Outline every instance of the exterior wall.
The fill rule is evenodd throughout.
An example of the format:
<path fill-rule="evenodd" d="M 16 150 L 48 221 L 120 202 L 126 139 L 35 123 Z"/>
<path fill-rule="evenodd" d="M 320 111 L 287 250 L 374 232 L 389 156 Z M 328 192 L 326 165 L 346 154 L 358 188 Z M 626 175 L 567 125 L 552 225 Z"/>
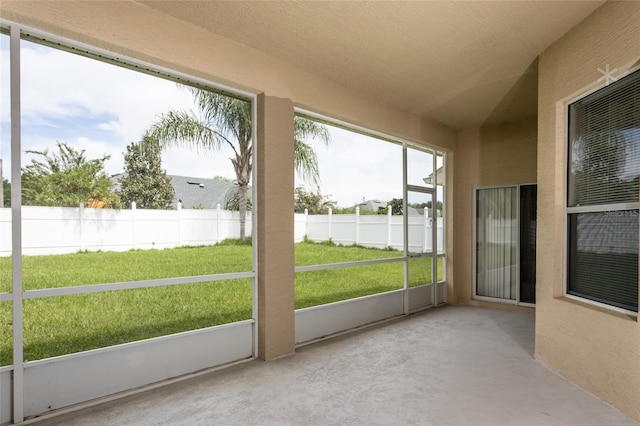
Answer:
<path fill-rule="evenodd" d="M 473 221 L 474 217 L 473 190 L 478 187 L 536 183 L 537 124 L 535 119 L 466 130 L 459 133 L 454 175 L 455 199 L 453 218 L 455 233 L 453 237 L 456 250 L 455 283 L 449 300 L 457 303 L 506 309 L 531 311 L 531 308 L 517 307 L 513 305 L 476 301 L 472 299 L 473 267 Z"/>
<path fill-rule="evenodd" d="M 563 297 L 564 275 L 566 149 L 566 103 L 589 90 L 603 85 L 602 74 L 597 70 L 607 67 L 623 72 L 638 64 L 640 51 L 640 2 L 608 2 L 541 54 L 539 63 L 538 170 L 538 241 L 537 266 L 536 358 L 572 381 L 592 392 L 636 419 L 640 421 L 640 325 L 637 317 L 628 316 Z"/>

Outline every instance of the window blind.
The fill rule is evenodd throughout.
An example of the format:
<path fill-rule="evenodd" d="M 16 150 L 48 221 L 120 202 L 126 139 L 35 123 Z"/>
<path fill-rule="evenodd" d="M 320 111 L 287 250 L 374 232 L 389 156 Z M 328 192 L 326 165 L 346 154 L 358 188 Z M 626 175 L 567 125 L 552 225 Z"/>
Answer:
<path fill-rule="evenodd" d="M 624 210 L 622 211 L 570 214 L 568 219 L 569 237 L 569 260 L 568 293 L 577 296 L 633 311 L 638 311 L 638 210 Z"/>
<path fill-rule="evenodd" d="M 631 202 L 637 202 L 640 184 L 640 70 L 574 103 L 569 106 L 569 134 L 568 207 Z"/>
<path fill-rule="evenodd" d="M 567 294 L 576 296 L 632 311 L 638 312 L 638 215 L 640 183 L 640 71 L 637 71 L 574 103 L 569 106 L 569 148 L 567 205 L 568 243 L 568 269 Z M 589 209 L 579 209 L 585 206 Z"/>

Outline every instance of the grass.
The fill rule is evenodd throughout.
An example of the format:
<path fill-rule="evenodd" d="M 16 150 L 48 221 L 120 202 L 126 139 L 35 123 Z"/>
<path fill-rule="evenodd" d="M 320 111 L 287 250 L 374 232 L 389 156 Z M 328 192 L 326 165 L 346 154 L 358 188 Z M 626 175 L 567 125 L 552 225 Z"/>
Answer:
<path fill-rule="evenodd" d="M 23 308 L 24 326 L 24 361 L 40 359 L 242 320 L 251 318 L 252 292 L 250 279 L 232 280 L 25 300 Z M 23 285 L 26 290 L 114 282 L 247 271 L 251 270 L 251 246 L 230 243 L 216 246 L 123 252 L 83 252 L 78 254 L 23 257 Z M 295 304 L 297 309 L 402 288 L 404 267 L 401 262 L 296 273 Z M 296 266 L 399 257 L 398 251 L 370 249 L 356 246 L 344 247 L 327 244 L 301 243 L 296 245 Z M 11 302 L 1 302 L 0 307 L 0 365 L 12 364 L 11 317 Z M 411 258 L 409 269 L 411 286 L 430 282 L 431 266 L 427 259 Z M 10 291 L 11 258 L 0 258 L 0 292 Z"/>

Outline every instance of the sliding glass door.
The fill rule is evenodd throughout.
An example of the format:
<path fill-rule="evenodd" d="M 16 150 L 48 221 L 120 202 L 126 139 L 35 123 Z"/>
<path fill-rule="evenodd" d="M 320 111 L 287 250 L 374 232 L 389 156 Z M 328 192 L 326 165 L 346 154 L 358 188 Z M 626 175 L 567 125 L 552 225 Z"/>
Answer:
<path fill-rule="evenodd" d="M 476 189 L 475 197 L 475 265 L 474 298 L 479 299 L 497 300 L 517 304 L 535 304 L 535 244 L 536 222 L 536 185 L 530 185 Z"/>

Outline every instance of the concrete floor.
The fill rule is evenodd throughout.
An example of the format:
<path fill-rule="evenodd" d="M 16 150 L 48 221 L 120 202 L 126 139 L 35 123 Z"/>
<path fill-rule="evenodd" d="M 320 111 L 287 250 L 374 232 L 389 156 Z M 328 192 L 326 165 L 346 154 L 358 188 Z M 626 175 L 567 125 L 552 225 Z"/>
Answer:
<path fill-rule="evenodd" d="M 39 422 L 37 426 L 113 425 L 475 425 L 635 425 L 639 424 L 609 405 L 542 366 L 533 359 L 534 315 L 459 306 L 447 306 L 298 349 L 296 355 L 267 363 L 254 361 L 94 407 Z"/>

